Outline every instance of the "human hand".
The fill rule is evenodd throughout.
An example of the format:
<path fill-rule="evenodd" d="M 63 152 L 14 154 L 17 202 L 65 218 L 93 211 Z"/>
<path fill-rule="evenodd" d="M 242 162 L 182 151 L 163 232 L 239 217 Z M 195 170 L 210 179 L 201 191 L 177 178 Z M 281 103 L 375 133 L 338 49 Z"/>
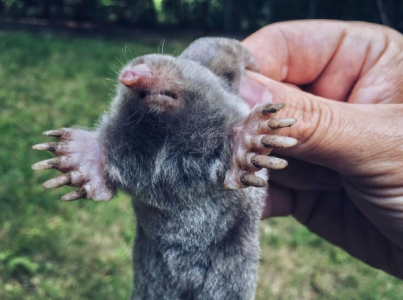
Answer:
<path fill-rule="evenodd" d="M 256 80 L 267 88 L 275 103 L 286 103 L 285 109 L 279 113 L 279 117 L 295 118 L 299 121 L 290 129 L 283 129 L 282 134 L 297 138 L 299 142 L 296 147 L 274 151 L 288 158 L 289 166 L 284 170 L 271 172 L 270 196 L 263 217 L 292 215 L 312 231 L 367 263 L 403 279 L 403 36 L 397 32 L 382 26 L 362 23 L 349 23 L 333 21 L 298 21 L 276 24 L 265 27 L 247 38 L 244 42 L 258 60 L 264 76 L 248 71 L 241 87 L 241 92 Z M 267 93 L 257 93 L 255 99 L 249 99 L 251 104 L 265 102 Z"/>

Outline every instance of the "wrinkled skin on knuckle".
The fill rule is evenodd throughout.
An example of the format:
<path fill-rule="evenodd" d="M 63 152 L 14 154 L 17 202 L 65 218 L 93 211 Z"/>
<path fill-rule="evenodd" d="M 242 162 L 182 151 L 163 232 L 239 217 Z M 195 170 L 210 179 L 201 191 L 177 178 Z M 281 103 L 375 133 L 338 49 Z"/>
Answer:
<path fill-rule="evenodd" d="M 312 138 L 319 128 L 321 119 L 331 118 L 331 112 L 325 111 L 320 107 L 316 101 L 312 101 L 308 95 L 303 95 L 303 97 L 290 97 L 287 99 L 285 109 L 278 114 L 282 117 L 291 117 L 297 119 L 297 123 L 288 129 L 283 129 L 282 132 L 284 135 L 288 135 L 295 138 L 299 141 L 299 145 L 306 147 L 310 146 Z"/>
<path fill-rule="evenodd" d="M 373 122 L 363 130 L 363 134 L 368 137 L 362 147 L 361 155 L 357 157 L 357 161 L 361 163 L 360 169 L 365 174 L 376 176 L 382 175 L 383 177 L 400 174 L 403 167 L 403 161 L 401 155 L 403 152 L 403 123 L 392 117 L 388 118 L 384 116 L 375 117 L 374 115 Z M 402 115 L 403 113 L 398 110 L 395 115 Z"/>

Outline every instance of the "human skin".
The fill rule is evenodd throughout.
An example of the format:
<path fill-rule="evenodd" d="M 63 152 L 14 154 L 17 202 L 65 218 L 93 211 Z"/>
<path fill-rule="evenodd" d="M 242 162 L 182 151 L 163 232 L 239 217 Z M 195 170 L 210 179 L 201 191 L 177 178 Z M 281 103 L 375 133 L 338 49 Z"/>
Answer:
<path fill-rule="evenodd" d="M 279 117 L 296 118 L 298 122 L 291 128 L 283 129 L 282 133 L 298 139 L 298 145 L 292 148 L 273 151 L 278 155 L 286 157 L 290 165 L 284 170 L 271 172 L 270 194 L 263 217 L 292 215 L 313 232 L 368 264 L 403 279 L 403 35 L 386 27 L 364 23 L 352 23 L 333 21 L 297 21 L 274 24 L 263 28 L 250 36 L 243 42 L 252 52 L 259 62 L 263 76 L 249 71 L 240 89 L 252 79 L 264 85 L 275 103 L 286 103 L 285 109 L 279 113 Z M 252 104 L 267 101 L 267 92 L 249 100 Z"/>

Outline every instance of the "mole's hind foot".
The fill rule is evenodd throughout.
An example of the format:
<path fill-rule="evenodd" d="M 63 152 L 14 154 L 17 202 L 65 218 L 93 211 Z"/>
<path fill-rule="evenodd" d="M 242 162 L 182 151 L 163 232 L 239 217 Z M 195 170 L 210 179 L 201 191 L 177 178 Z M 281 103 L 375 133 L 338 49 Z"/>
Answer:
<path fill-rule="evenodd" d="M 256 173 L 263 168 L 277 170 L 285 168 L 288 163 L 284 160 L 276 157 L 268 156 L 273 148 L 282 148 L 295 146 L 298 141 L 294 138 L 277 135 L 279 130 L 284 127 L 288 127 L 294 124 L 297 120 L 288 118 L 278 119 L 274 118 L 275 114 L 284 107 L 284 104 L 268 104 L 255 107 L 241 125 L 235 128 L 234 139 L 234 147 L 230 170 L 227 172 L 224 184 L 226 188 L 233 189 L 241 189 L 249 186 L 262 187 L 267 186 L 267 181 Z"/>
<path fill-rule="evenodd" d="M 48 150 L 54 153 L 57 157 L 42 161 L 37 163 L 31 167 L 35 170 L 56 169 L 65 174 L 47 181 L 43 185 L 44 188 L 55 188 L 67 185 L 80 188 L 63 196 L 61 200 L 70 201 L 85 198 L 91 198 L 96 201 L 104 200 L 107 201 L 111 199 L 113 195 L 113 189 L 108 186 L 103 173 L 102 149 L 98 140 L 98 133 L 80 129 L 62 128 L 63 129 L 47 131 L 43 133 L 44 135 L 59 138 L 60 142 L 53 142 L 34 145 L 32 149 L 39 150 Z"/>

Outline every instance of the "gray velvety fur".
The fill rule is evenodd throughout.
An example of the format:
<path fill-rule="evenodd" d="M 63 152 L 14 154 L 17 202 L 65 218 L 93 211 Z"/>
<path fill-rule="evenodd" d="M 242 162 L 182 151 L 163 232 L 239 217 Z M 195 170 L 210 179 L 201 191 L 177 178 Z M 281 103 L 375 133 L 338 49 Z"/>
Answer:
<path fill-rule="evenodd" d="M 251 187 L 240 190 L 225 190 L 222 184 L 229 166 L 232 148 L 232 129 L 248 115 L 248 108 L 239 95 L 239 84 L 244 68 L 258 70 L 253 57 L 238 41 L 219 38 L 203 38 L 194 42 L 177 58 L 164 55 L 148 55 L 135 59 L 130 65 L 144 63 L 174 78 L 181 91 L 176 97 L 184 104 L 174 111 L 163 111 L 139 105 L 139 101 L 147 91 L 132 89 L 120 84 L 110 110 L 103 118 L 99 128 L 105 155 L 105 173 L 111 185 L 130 194 L 137 219 L 137 232 L 134 250 L 134 289 L 131 299 L 136 300 L 225 300 L 254 299 L 259 252 L 258 228 L 267 189 Z"/>

